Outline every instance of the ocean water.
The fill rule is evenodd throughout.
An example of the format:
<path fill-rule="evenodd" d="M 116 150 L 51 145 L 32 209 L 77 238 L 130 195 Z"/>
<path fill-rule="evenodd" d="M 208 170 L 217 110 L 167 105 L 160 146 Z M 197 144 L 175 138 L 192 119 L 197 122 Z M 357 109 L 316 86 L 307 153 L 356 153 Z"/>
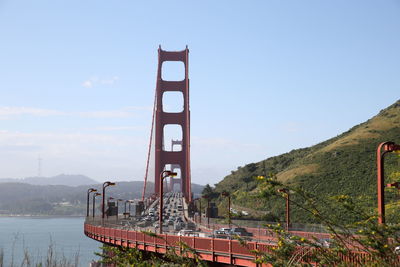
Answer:
<path fill-rule="evenodd" d="M 84 235 L 83 231 L 84 217 L 61 218 L 35 217 L 0 217 L 0 248 L 4 253 L 3 266 L 11 266 L 12 262 L 14 266 L 20 266 L 24 258 L 24 251 L 28 252 L 32 263 L 36 263 L 40 262 L 45 263 L 51 245 L 52 251 L 56 254 L 55 258 L 59 260 L 66 258 L 73 264 L 78 257 L 79 262 L 79 266 L 89 266 L 90 261 L 98 259 L 94 252 L 100 252 L 99 248 L 102 244 L 89 238 Z"/>

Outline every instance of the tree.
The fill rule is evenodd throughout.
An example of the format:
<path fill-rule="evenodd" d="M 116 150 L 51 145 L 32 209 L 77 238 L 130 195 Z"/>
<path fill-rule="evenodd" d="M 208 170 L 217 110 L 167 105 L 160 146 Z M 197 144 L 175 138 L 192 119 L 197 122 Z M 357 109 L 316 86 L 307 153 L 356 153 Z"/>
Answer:
<path fill-rule="evenodd" d="M 202 196 L 213 196 L 214 192 L 212 187 L 208 184 L 206 184 L 202 192 Z"/>

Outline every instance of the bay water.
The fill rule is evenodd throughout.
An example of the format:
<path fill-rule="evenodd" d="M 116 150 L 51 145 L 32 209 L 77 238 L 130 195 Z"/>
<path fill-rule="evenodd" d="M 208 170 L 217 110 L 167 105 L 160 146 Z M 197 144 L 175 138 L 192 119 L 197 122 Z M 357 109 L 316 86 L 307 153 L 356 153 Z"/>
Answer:
<path fill-rule="evenodd" d="M 55 254 L 54 258 L 58 260 L 66 259 L 73 264 L 78 258 L 79 266 L 88 266 L 92 260 L 99 259 L 93 252 L 101 252 L 99 248 L 102 244 L 87 237 L 83 234 L 84 217 L 68 217 L 64 218 L 54 217 L 0 217 L 0 248 L 4 252 L 3 266 L 21 266 L 25 254 L 28 254 L 32 263 L 37 263 L 41 262 L 45 265 L 49 249 Z"/>

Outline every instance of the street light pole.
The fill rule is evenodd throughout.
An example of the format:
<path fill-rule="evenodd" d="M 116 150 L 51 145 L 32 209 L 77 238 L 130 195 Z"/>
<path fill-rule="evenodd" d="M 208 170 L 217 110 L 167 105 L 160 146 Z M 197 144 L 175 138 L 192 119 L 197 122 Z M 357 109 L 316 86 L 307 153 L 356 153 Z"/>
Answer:
<path fill-rule="evenodd" d="M 94 220 L 95 214 L 95 200 L 96 196 L 100 196 L 102 194 L 97 192 L 93 194 L 93 199 L 92 203 L 93 207 L 92 214 Z"/>
<path fill-rule="evenodd" d="M 102 219 L 104 219 L 105 215 L 105 188 L 109 186 L 113 186 L 116 184 L 113 182 L 108 181 L 103 183 L 102 192 Z"/>
<path fill-rule="evenodd" d="M 286 229 L 288 232 L 290 225 L 290 193 L 288 189 L 286 188 L 281 188 L 283 189 L 278 189 L 278 192 L 284 193 L 285 194 L 286 204 Z"/>
<path fill-rule="evenodd" d="M 86 215 L 88 218 L 89 214 L 89 196 L 91 192 L 97 192 L 97 189 L 91 188 L 89 188 L 87 192 L 87 215 Z"/>
<path fill-rule="evenodd" d="M 162 234 L 162 227 L 163 209 L 163 185 L 164 185 L 163 181 L 167 176 L 173 177 L 177 175 L 177 173 L 175 172 L 165 170 L 160 173 L 160 180 L 159 205 L 159 233 Z"/>
<path fill-rule="evenodd" d="M 384 180 L 384 156 L 388 153 L 395 151 L 399 151 L 400 149 L 400 145 L 396 144 L 393 142 L 384 142 L 380 144 L 379 145 L 377 149 L 377 183 L 378 205 L 378 223 L 381 224 L 385 224 L 385 209 L 384 188 L 385 187 Z"/>
<path fill-rule="evenodd" d="M 222 192 L 222 195 L 226 197 L 228 197 L 228 216 L 229 228 L 231 228 L 231 200 L 230 195 L 229 193 L 225 191 L 226 192 Z"/>

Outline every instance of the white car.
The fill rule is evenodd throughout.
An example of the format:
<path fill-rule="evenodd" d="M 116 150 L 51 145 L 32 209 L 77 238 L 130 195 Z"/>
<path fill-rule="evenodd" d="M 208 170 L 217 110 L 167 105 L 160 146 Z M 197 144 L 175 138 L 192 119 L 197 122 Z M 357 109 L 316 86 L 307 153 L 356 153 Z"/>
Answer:
<path fill-rule="evenodd" d="M 228 235 L 229 233 L 230 235 L 231 229 L 232 228 L 221 228 L 217 231 L 221 231 Z"/>
<path fill-rule="evenodd" d="M 199 233 L 195 232 L 192 230 L 182 230 L 178 232 L 178 236 L 191 236 L 198 237 L 199 235 Z"/>

